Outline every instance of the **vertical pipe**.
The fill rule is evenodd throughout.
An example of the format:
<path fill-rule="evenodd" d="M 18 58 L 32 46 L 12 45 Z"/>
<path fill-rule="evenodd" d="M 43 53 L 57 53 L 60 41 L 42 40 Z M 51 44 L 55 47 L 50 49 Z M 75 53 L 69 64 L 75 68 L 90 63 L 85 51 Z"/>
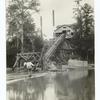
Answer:
<path fill-rule="evenodd" d="M 55 20 L 55 13 L 53 9 L 52 11 L 52 16 L 53 26 L 53 30 L 54 32 Z M 55 37 L 55 34 L 53 32 L 53 37 Z"/>
<path fill-rule="evenodd" d="M 52 10 L 52 14 L 53 20 L 53 26 L 55 26 L 55 14 L 54 10 Z"/>
<path fill-rule="evenodd" d="M 43 36 L 42 27 L 42 16 L 40 16 L 40 20 L 41 32 L 41 37 L 43 40 Z"/>
<path fill-rule="evenodd" d="M 22 27 L 21 32 L 22 33 L 21 40 L 22 44 L 21 49 L 22 54 L 23 52 L 23 39 L 24 41 L 23 34 L 23 23 L 24 25 L 23 20 L 23 0 L 22 1 L 22 6 L 21 4 L 22 8 L 22 22 L 21 29 Z"/>

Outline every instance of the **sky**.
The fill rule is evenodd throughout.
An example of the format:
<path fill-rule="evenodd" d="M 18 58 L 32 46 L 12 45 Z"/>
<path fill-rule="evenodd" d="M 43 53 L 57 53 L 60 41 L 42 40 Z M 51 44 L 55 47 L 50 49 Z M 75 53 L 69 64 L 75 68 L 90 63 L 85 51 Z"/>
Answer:
<path fill-rule="evenodd" d="M 75 19 L 72 17 L 74 16 L 73 13 L 73 9 L 75 6 L 76 5 L 74 1 L 76 0 L 39 0 L 40 2 L 40 11 L 39 13 L 34 15 L 35 20 L 37 28 L 40 28 L 40 16 L 42 16 L 42 20 L 43 18 L 42 23 L 43 21 L 42 26 L 43 24 L 42 28 L 44 36 L 44 39 L 49 39 L 53 37 L 53 32 L 55 28 L 57 25 L 70 24 L 75 23 Z M 87 3 L 89 3 L 93 8 L 94 4 L 94 0 L 83 0 L 82 4 Z M 52 14 L 52 10 L 56 11 L 55 12 L 55 27 L 53 27 Z"/>
<path fill-rule="evenodd" d="M 75 19 L 73 18 L 74 14 L 73 13 L 73 9 L 76 5 L 74 1 L 76 0 L 39 0 L 40 4 L 40 8 L 39 6 L 40 12 L 38 13 L 36 13 L 31 16 L 34 18 L 34 19 L 36 26 L 37 29 L 40 28 L 40 16 L 42 16 L 42 26 L 43 24 L 42 28 L 43 36 L 44 39 L 48 39 L 53 38 L 53 32 L 56 27 L 56 26 L 66 24 L 68 25 L 69 24 L 75 23 Z M 94 0 L 82 0 L 82 4 L 87 3 L 89 3 L 93 8 L 94 4 Z M 52 11 L 53 9 L 55 13 L 55 26 L 53 26 Z M 6 2 L 6 5 L 8 5 L 8 2 Z M 8 1 L 10 0 L 5 0 Z"/>

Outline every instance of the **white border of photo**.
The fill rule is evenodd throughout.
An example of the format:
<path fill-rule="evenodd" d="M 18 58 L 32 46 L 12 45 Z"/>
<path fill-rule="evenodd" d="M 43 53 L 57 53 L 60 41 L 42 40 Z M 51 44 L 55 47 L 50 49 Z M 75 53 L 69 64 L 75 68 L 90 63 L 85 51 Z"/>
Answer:
<path fill-rule="evenodd" d="M 5 0 L 0 0 L 0 100 L 6 100 L 6 36 L 5 35 L 6 27 L 5 22 L 6 24 L 5 13 Z"/>
<path fill-rule="evenodd" d="M 100 0 L 96 0 L 94 1 L 95 7 L 95 100 L 100 100 Z"/>
<path fill-rule="evenodd" d="M 0 100 L 6 100 L 6 31 L 5 33 L 6 29 L 6 25 L 5 12 L 5 0 L 0 0 Z M 100 100 L 100 92 L 99 94 L 100 90 L 100 0 L 94 0 L 95 8 L 95 15 L 94 13 L 95 17 L 95 68 L 96 66 L 95 73 L 95 91 L 96 89 L 95 94 L 96 95 L 95 100 Z"/>

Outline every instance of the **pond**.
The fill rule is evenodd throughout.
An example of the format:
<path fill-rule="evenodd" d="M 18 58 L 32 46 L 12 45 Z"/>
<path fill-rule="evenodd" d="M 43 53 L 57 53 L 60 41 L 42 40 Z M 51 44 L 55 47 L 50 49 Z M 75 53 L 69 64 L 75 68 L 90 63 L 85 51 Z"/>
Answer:
<path fill-rule="evenodd" d="M 95 100 L 95 91 L 94 72 L 93 70 L 88 72 L 89 71 L 85 71 L 71 70 L 72 71 L 58 72 L 49 72 L 45 75 L 40 77 L 32 78 L 19 81 L 9 84 L 7 84 L 7 100 Z"/>

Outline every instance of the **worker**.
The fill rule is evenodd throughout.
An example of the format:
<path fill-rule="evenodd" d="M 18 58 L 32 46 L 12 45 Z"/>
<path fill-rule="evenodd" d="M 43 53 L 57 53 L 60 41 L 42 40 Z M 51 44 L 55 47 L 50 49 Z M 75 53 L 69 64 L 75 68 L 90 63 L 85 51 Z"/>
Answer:
<path fill-rule="evenodd" d="M 32 73 L 33 66 L 34 67 L 36 66 L 31 62 L 24 62 L 24 67 L 26 67 L 28 71 L 29 77 L 31 77 Z"/>

